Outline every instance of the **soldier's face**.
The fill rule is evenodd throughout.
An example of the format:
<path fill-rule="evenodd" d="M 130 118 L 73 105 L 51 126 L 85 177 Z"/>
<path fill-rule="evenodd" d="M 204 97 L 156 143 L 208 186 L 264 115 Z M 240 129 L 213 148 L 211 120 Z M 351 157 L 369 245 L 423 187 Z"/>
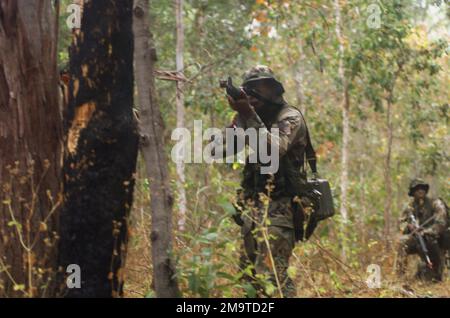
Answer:
<path fill-rule="evenodd" d="M 264 103 L 259 100 L 256 98 L 252 96 L 249 96 L 248 100 L 249 100 L 250 105 L 254 107 L 256 109 L 254 110 L 258 110 L 261 109 L 264 104 Z"/>
<path fill-rule="evenodd" d="M 270 100 L 273 100 L 276 96 L 274 87 L 270 81 L 261 80 L 250 83 L 248 86 L 250 88 L 260 95 Z M 255 109 L 256 110 L 262 109 L 263 105 L 264 107 L 264 102 L 261 101 L 253 96 L 249 96 L 249 102 Z"/>
<path fill-rule="evenodd" d="M 414 198 L 418 200 L 423 199 L 425 198 L 426 194 L 426 190 L 422 188 L 419 188 L 415 190 L 414 194 Z"/>

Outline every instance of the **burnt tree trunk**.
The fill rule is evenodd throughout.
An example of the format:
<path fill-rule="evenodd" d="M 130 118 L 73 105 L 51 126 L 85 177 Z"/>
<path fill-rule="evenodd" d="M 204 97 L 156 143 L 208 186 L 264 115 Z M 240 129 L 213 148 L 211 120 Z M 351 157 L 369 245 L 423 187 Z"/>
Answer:
<path fill-rule="evenodd" d="M 95 0 L 84 3 L 81 29 L 75 36 L 70 52 L 70 63 L 69 106 L 65 123 L 66 133 L 66 151 L 64 163 L 64 205 L 61 215 L 61 232 L 59 264 L 63 270 L 70 264 L 78 264 L 81 270 L 81 288 L 66 289 L 63 294 L 67 297 L 114 297 L 122 295 L 123 285 L 123 271 L 127 242 L 127 220 L 131 206 L 138 145 L 138 140 L 133 117 L 133 46 L 132 23 L 132 0 L 115 1 L 111 0 Z"/>
<path fill-rule="evenodd" d="M 175 274 L 174 264 L 171 258 L 172 242 L 172 225 L 173 197 L 171 193 L 168 172 L 168 159 L 164 150 L 163 134 L 164 124 L 156 97 L 155 82 L 153 73 L 156 56 L 149 24 L 149 0 L 137 0 L 135 5 L 134 13 L 135 61 L 135 68 L 139 102 L 140 106 L 140 132 L 142 140 L 141 150 L 143 154 L 150 186 L 151 196 L 151 205 L 152 227 L 151 237 L 154 287 L 157 297 L 179 297 L 179 291 Z"/>
<path fill-rule="evenodd" d="M 55 249 L 57 238 L 57 215 L 60 202 L 62 129 L 58 101 L 58 74 L 56 64 L 56 29 L 57 17 L 54 9 L 49 1 L 1 0 L 0 5 L 0 297 L 26 296 L 31 297 L 52 296 L 54 292 L 53 285 L 56 261 Z"/>

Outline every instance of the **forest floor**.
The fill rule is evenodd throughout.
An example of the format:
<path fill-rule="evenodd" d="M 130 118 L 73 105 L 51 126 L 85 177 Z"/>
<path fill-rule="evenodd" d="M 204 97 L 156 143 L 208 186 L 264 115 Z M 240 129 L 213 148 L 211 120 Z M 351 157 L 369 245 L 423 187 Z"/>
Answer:
<path fill-rule="evenodd" d="M 404 279 L 399 280 L 393 272 L 396 252 L 394 248 L 387 250 L 381 247 L 379 243 L 372 242 L 357 256 L 353 255 L 354 262 L 343 262 L 331 245 L 313 239 L 312 241 L 305 244 L 297 244 L 291 262 L 291 267 L 296 269 L 295 281 L 297 286 L 297 297 L 337 297 L 341 298 L 356 297 L 364 298 L 371 297 L 377 298 L 386 297 L 416 298 L 431 297 L 450 297 L 450 272 L 446 270 L 444 281 L 439 283 L 427 283 L 414 279 L 414 274 L 418 259 L 414 256 L 410 257 L 408 273 Z M 152 278 L 151 255 L 148 231 L 151 227 L 145 222 L 139 224 L 135 227 L 131 227 L 132 236 L 130 241 L 125 272 L 125 297 L 153 297 L 151 285 Z M 370 275 L 367 271 L 367 267 L 371 264 L 378 264 L 380 271 L 380 288 L 369 288 L 366 282 Z M 244 297 L 242 289 L 224 295 L 219 289 L 209 293 L 209 297 Z M 191 292 L 185 285 L 180 284 L 185 296 L 192 297 L 199 297 L 199 295 Z M 234 270 L 230 269 L 231 276 Z"/>

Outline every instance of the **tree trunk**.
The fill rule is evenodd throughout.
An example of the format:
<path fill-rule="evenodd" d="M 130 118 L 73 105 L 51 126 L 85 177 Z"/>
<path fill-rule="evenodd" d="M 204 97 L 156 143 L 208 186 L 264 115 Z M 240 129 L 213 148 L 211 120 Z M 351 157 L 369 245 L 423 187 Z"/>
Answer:
<path fill-rule="evenodd" d="M 184 34 L 183 11 L 183 0 L 175 0 L 176 22 L 176 67 L 178 75 L 181 75 L 184 70 Z M 183 231 L 186 223 L 186 216 L 187 204 L 185 186 L 185 166 L 183 160 L 177 160 L 176 167 L 178 177 L 177 184 L 178 201 L 179 211 L 179 218 L 178 222 L 179 230 Z M 182 80 L 178 80 L 176 86 L 176 98 L 177 120 L 177 127 L 185 127 L 184 91 L 184 84 Z M 184 159 L 184 149 L 180 156 Z"/>
<path fill-rule="evenodd" d="M 138 141 L 133 112 L 133 69 L 132 0 L 117 1 L 109 0 L 95 0 L 84 3 L 81 28 L 75 37 L 70 52 L 70 72 L 71 78 L 68 114 L 66 120 L 66 151 L 64 165 L 65 202 L 61 217 L 60 265 L 64 269 L 70 264 L 78 264 L 81 269 L 81 289 L 65 289 L 65 297 L 113 297 L 122 295 L 123 283 L 123 271 L 128 237 L 127 220 L 132 202 L 132 198 L 138 146 Z"/>
<path fill-rule="evenodd" d="M 385 179 L 386 195 L 386 199 L 384 211 L 384 237 L 387 244 L 389 243 L 391 222 L 392 191 L 391 168 L 391 159 L 393 136 L 392 113 L 392 91 L 387 100 L 386 127 L 387 125 L 387 149 L 385 159 Z"/>
<path fill-rule="evenodd" d="M 54 292 L 53 283 L 56 262 L 57 220 L 58 209 L 60 202 L 62 129 L 58 101 L 58 74 L 56 64 L 56 32 L 57 18 L 50 1 L 5 0 L 0 2 L 0 297 L 24 296 L 29 297 L 52 296 Z"/>
<path fill-rule="evenodd" d="M 137 82 L 138 98 L 141 109 L 140 118 L 141 150 L 143 154 L 150 186 L 151 198 L 152 231 L 151 233 L 154 286 L 157 297 L 177 297 L 179 292 L 173 263 L 171 259 L 172 245 L 172 221 L 173 199 L 170 189 L 168 170 L 168 159 L 165 153 L 163 137 L 164 125 L 157 101 L 153 71 L 156 58 L 152 35 L 150 31 L 149 12 L 149 0 L 136 0 L 134 14 L 135 60 L 135 71 Z"/>
<path fill-rule="evenodd" d="M 361 189 L 360 188 L 359 203 L 360 207 L 358 221 L 359 236 L 361 241 L 362 246 L 366 246 L 367 238 L 367 231 L 365 227 L 365 224 L 367 216 L 367 209 L 366 202 L 367 204 L 366 192 L 366 188 L 365 186 L 366 182 L 364 164 L 362 160 L 359 165 L 359 182 Z"/>
<path fill-rule="evenodd" d="M 342 86 L 342 117 L 343 133 L 342 146 L 341 169 L 340 187 L 341 189 L 341 201 L 340 212 L 342 219 L 344 230 L 348 221 L 348 200 L 347 196 L 348 184 L 348 159 L 349 137 L 350 132 L 349 125 L 349 119 L 350 101 L 348 83 L 345 73 L 344 60 L 344 40 L 342 36 L 340 8 L 339 0 L 334 0 L 336 23 L 335 31 L 339 44 L 339 69 L 338 69 L 340 81 Z M 345 247 L 343 243 L 342 255 L 344 259 L 346 258 Z M 345 232 L 343 236 L 345 237 Z"/>

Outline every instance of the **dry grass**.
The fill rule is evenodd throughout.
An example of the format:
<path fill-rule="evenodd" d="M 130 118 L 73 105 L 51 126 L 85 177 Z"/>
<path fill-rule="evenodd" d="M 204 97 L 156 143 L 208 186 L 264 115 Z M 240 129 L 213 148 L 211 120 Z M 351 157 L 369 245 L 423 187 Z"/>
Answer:
<path fill-rule="evenodd" d="M 414 275 L 417 263 L 417 257 L 410 257 L 408 275 L 400 281 L 393 272 L 396 252 L 396 242 L 391 242 L 390 247 L 370 237 L 377 231 L 368 232 L 354 225 L 348 242 L 352 247 L 346 262 L 342 261 L 337 228 L 338 217 L 328 221 L 328 233 L 320 239 L 314 235 L 308 242 L 297 244 L 291 259 L 291 267 L 297 287 L 297 297 L 450 297 L 450 272 L 446 272 L 444 282 L 429 284 L 415 280 Z M 150 197 L 143 176 L 142 165 L 138 165 L 138 174 L 130 225 L 131 238 L 129 243 L 125 274 L 125 297 L 138 297 L 153 296 L 152 287 L 152 271 L 150 237 L 151 220 L 149 210 Z M 232 176 L 214 175 L 209 171 L 210 179 L 221 178 L 216 184 L 209 182 L 210 188 L 199 195 L 200 192 L 188 192 L 188 197 L 192 199 L 194 221 L 192 222 L 195 226 L 187 227 L 186 233 L 195 237 L 201 234 L 201 229 L 217 226 L 217 215 L 209 214 L 213 210 L 221 211 L 217 204 L 219 193 L 232 192 L 233 184 L 225 186 L 224 180 L 232 180 Z M 238 249 L 228 255 L 232 260 L 214 254 L 209 260 L 216 264 L 223 264 L 229 275 L 236 275 L 239 241 L 239 231 L 237 225 L 233 225 L 219 235 L 226 235 L 226 239 Z M 202 244 L 195 245 L 177 233 L 175 244 L 175 253 L 182 258 L 178 269 L 185 273 L 188 269 L 186 260 L 202 253 Z M 368 277 L 367 268 L 370 264 L 379 265 L 381 270 L 381 288 L 369 288 L 366 283 Z M 185 296 L 196 297 L 183 280 L 180 286 Z M 209 292 L 212 297 L 227 297 L 220 288 Z M 233 288 L 230 296 L 243 297 L 242 289 Z M 326 224 L 321 224 L 315 233 L 323 233 Z M 225 282 L 217 277 L 218 285 Z M 198 180 L 200 176 L 194 175 L 193 179 Z M 376 225 L 368 224 L 366 229 Z M 208 184 L 208 180 L 204 180 L 202 184 Z"/>
<path fill-rule="evenodd" d="M 450 297 L 450 273 L 446 271 L 444 283 L 425 283 L 414 279 L 414 272 L 418 258 L 410 257 L 408 275 L 400 281 L 393 273 L 395 253 L 392 249 L 388 252 L 383 249 L 373 247 L 368 249 L 358 258 L 365 261 L 355 262 L 350 265 L 341 261 L 339 255 L 331 248 L 315 239 L 310 242 L 305 244 L 298 243 L 291 261 L 291 267 L 296 269 L 295 279 L 299 297 L 359 297 L 363 298 L 370 297 L 400 297 L 404 298 L 427 297 Z M 149 239 L 150 220 L 147 214 L 142 214 L 143 222 L 137 222 L 132 228 L 132 237 L 130 241 L 126 270 L 125 297 L 143 297 L 151 294 L 151 278 L 152 272 Z M 366 281 L 369 275 L 366 271 L 368 265 L 374 263 L 381 267 L 381 288 L 368 288 Z M 237 292 L 236 297 L 243 297 L 241 293 Z M 213 295 L 221 296 L 219 291 Z"/>

